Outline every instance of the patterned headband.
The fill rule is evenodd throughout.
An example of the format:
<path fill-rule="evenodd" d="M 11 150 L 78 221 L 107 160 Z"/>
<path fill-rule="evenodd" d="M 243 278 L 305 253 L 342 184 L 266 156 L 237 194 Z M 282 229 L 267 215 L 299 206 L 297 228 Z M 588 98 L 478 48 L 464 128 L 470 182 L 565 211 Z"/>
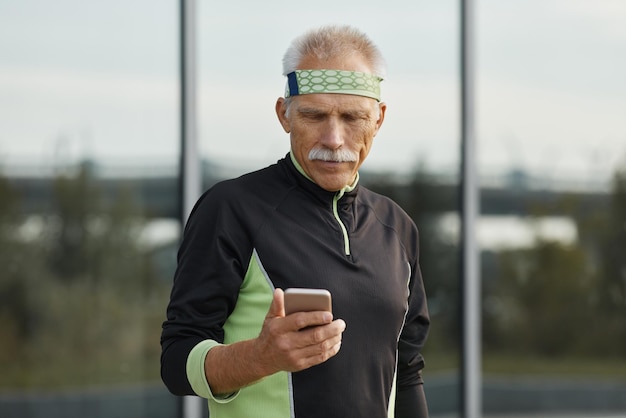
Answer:
<path fill-rule="evenodd" d="M 285 94 L 286 98 L 292 96 L 317 93 L 332 93 L 358 95 L 373 98 L 380 102 L 380 83 L 383 79 L 376 75 L 361 72 L 340 70 L 318 69 L 313 70 L 296 70 L 287 75 L 287 82 Z"/>

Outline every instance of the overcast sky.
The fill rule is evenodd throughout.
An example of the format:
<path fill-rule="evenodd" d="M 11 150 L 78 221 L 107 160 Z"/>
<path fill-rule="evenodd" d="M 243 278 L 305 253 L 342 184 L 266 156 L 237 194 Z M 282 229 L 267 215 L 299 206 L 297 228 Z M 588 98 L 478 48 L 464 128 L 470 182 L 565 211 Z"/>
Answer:
<path fill-rule="evenodd" d="M 329 23 L 347 23 L 363 29 L 380 46 L 388 61 L 388 76 L 383 85 L 383 98 L 388 104 L 387 118 L 365 166 L 377 169 L 415 168 L 419 163 L 437 171 L 456 170 L 459 156 L 458 95 L 458 6 L 456 1 L 389 0 L 385 2 L 320 0 L 315 2 L 271 1 L 210 2 L 198 0 L 199 130 L 203 154 L 225 163 L 242 160 L 254 167 L 273 162 L 288 150 L 288 140 L 274 116 L 274 102 L 284 91 L 280 60 L 291 39 L 307 28 Z M 178 89 L 177 2 L 172 0 L 86 2 L 77 0 L 0 0 L 0 161 L 67 159 L 88 157 L 108 159 L 176 161 L 178 150 Z M 606 175 L 626 158 L 626 6 L 625 0 L 485 0 L 476 2 L 476 109 L 480 164 L 483 171 L 515 167 L 550 175 Z"/>

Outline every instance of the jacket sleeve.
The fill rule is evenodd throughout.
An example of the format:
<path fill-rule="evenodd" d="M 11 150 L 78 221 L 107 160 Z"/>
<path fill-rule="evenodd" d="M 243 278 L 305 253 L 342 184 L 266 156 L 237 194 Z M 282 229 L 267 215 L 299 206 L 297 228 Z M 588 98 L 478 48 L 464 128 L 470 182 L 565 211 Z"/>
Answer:
<path fill-rule="evenodd" d="M 194 395 L 186 373 L 186 363 L 190 352 L 200 341 L 211 340 L 222 343 L 224 339 L 223 325 L 235 306 L 239 289 L 247 264 L 244 260 L 247 246 L 245 235 L 242 228 L 233 228 L 234 223 L 238 223 L 235 212 L 228 206 L 227 187 L 216 186 L 200 198 L 193 210 L 186 226 L 178 254 L 178 262 L 169 303 L 167 309 L 167 318 L 163 325 L 161 337 L 161 377 L 167 388 L 175 395 Z"/>
<path fill-rule="evenodd" d="M 427 337 L 430 324 L 425 291 L 418 259 L 418 237 L 416 228 L 412 244 L 415 251 L 415 261 L 412 267 L 412 275 L 409 285 L 410 290 L 409 301 L 409 309 L 406 320 L 398 345 L 398 372 L 396 406 L 396 418 L 424 418 L 428 416 L 426 400 L 423 389 L 422 370 L 424 366 L 424 360 L 421 353 Z"/>
<path fill-rule="evenodd" d="M 418 384 L 398 391 L 396 395 L 395 418 L 428 418 L 428 412 L 427 403 L 422 384 Z"/>

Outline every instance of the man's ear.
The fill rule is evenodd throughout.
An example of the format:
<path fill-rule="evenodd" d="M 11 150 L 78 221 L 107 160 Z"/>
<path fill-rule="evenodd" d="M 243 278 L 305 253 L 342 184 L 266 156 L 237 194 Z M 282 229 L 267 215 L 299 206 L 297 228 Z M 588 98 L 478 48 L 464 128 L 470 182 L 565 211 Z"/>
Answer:
<path fill-rule="evenodd" d="M 288 133 L 291 131 L 290 124 L 289 120 L 287 116 L 287 106 L 285 98 L 281 97 L 276 100 L 275 110 L 280 123 L 286 133 Z"/>
<path fill-rule="evenodd" d="M 387 106 L 386 107 L 386 103 L 382 102 L 378 104 L 379 108 L 379 116 L 377 121 L 376 122 L 376 126 L 374 135 L 376 135 L 381 127 L 383 123 Z"/>

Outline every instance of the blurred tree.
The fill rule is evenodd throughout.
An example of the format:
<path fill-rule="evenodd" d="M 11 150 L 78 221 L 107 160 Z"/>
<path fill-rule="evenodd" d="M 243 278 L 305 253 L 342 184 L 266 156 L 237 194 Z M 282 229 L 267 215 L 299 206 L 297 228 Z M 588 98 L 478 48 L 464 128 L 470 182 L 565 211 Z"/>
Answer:
<path fill-rule="evenodd" d="M 618 313 L 626 314 L 626 168 L 614 173 L 610 206 L 608 210 L 608 226 L 604 243 L 601 250 L 603 287 L 606 289 L 605 300 L 607 308 Z"/>
<path fill-rule="evenodd" d="M 0 331 L 0 369 L 5 373 L 8 365 L 13 364 L 24 355 L 24 348 L 34 339 L 43 319 L 38 307 L 42 301 L 41 294 L 31 291 L 40 287 L 45 278 L 45 266 L 42 248 L 38 244 L 36 232 L 32 232 L 28 228 L 36 230 L 36 226 L 27 224 L 19 212 L 20 198 L 18 191 L 13 187 L 8 179 L 0 174 L 0 263 L 3 267 L 0 276 Z M 36 242 L 32 245 L 27 241 L 34 238 Z"/>
<path fill-rule="evenodd" d="M 586 262 L 585 252 L 578 246 L 561 244 L 557 242 L 539 241 L 534 247 L 527 249 L 506 251 L 501 254 L 499 275 L 490 298 L 492 310 L 485 313 L 491 328 L 485 326 L 484 335 L 486 348 L 496 348 L 518 353 L 532 353 L 545 356 L 559 356 L 576 353 L 580 348 L 581 329 L 589 329 L 595 322 L 592 315 L 592 295 L 595 284 Z"/>
<path fill-rule="evenodd" d="M 0 318 L 4 326 L 0 329 L 0 386 L 15 388 L 29 386 L 47 387 L 143 380 L 146 375 L 151 379 L 158 378 L 158 368 L 145 366 L 146 362 L 158 364 L 158 341 L 169 284 L 156 274 L 151 252 L 139 239 L 147 220 L 137 204 L 132 183 L 120 181 L 106 194 L 113 197 L 106 200 L 100 186 L 104 182 L 94 177 L 89 165 L 83 163 L 74 175 L 61 175 L 51 181 L 53 203 L 50 211 L 26 216 L 19 213 L 19 192 L 11 187 L 10 182 L 0 177 L 0 259 L 8 269 L 0 277 Z"/>
<path fill-rule="evenodd" d="M 610 205 L 607 209 L 607 222 L 598 251 L 599 269 L 599 295 L 597 304 L 601 314 L 603 326 L 611 337 L 611 342 L 607 341 L 608 345 L 603 351 L 613 355 L 624 356 L 626 352 L 626 167 L 614 173 Z"/>
<path fill-rule="evenodd" d="M 94 222 L 102 212 L 100 200 L 100 194 L 92 178 L 91 170 L 89 164 L 82 164 L 79 168 L 77 175 L 72 177 L 62 175 L 55 178 L 53 184 L 54 212 L 48 216 L 47 229 L 50 247 L 49 261 L 52 272 L 60 279 L 64 281 L 71 281 L 82 277 L 89 267 L 88 242 L 90 238 L 89 233 L 90 224 Z"/>
<path fill-rule="evenodd" d="M 540 241 L 531 249 L 502 251 L 497 258 L 496 279 L 486 284 L 485 306 L 483 332 L 486 350 L 496 350 L 548 356 L 569 355 L 603 358 L 607 356 L 622 358 L 626 349 L 626 171 L 622 169 L 615 173 L 610 193 L 610 207 L 589 207 L 580 196 L 565 194 L 551 207 L 534 207 L 535 217 L 548 213 L 559 213 L 574 219 L 577 225 L 579 238 L 576 244 L 567 245 L 554 242 Z"/>

